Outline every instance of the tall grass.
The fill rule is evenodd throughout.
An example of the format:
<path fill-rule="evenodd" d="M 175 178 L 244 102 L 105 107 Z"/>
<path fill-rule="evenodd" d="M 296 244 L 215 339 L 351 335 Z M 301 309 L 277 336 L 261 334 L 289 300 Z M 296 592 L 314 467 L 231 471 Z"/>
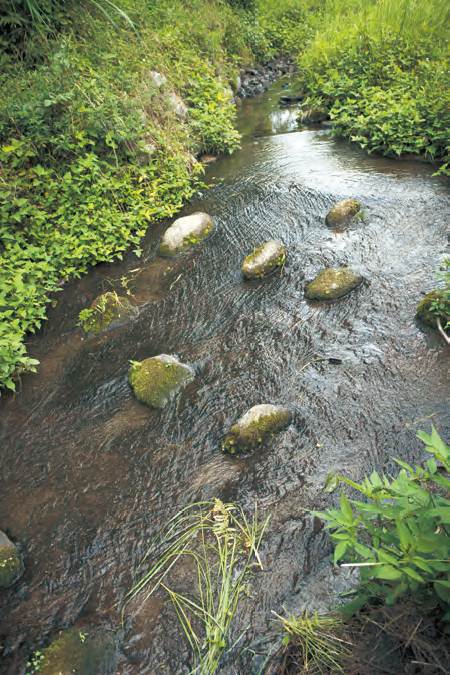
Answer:
<path fill-rule="evenodd" d="M 166 592 L 172 603 L 183 633 L 191 649 L 193 657 L 192 673 L 203 675 L 214 675 L 228 646 L 229 630 L 242 596 L 247 592 L 249 579 L 254 568 L 263 568 L 258 550 L 269 520 L 259 521 L 256 507 L 253 519 L 248 520 L 242 508 L 216 500 L 196 503 L 180 511 L 168 524 L 158 541 L 151 546 L 141 565 L 147 568 L 128 595 L 128 601 L 140 595 L 144 601 L 159 589 Z M 186 594 L 176 590 L 170 584 L 170 574 L 183 562 L 190 563 L 193 570 L 194 581 L 192 593 Z"/>

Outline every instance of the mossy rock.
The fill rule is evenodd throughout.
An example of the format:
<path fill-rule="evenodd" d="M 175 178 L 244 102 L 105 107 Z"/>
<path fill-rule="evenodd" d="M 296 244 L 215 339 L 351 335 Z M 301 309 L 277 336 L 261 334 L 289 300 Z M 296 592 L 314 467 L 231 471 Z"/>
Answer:
<path fill-rule="evenodd" d="M 195 373 L 191 367 L 180 362 L 176 357 L 165 354 L 149 358 L 141 362 L 133 362 L 129 374 L 129 381 L 137 399 L 153 408 L 164 408 L 180 389 L 184 387 L 194 379 Z"/>
<path fill-rule="evenodd" d="M 223 441 L 223 450 L 230 454 L 247 451 L 255 448 L 261 445 L 272 435 L 281 431 L 289 425 L 292 417 L 291 413 L 286 407 L 269 404 L 261 404 L 253 407 L 249 410 L 233 425 Z"/>
<path fill-rule="evenodd" d="M 416 313 L 416 318 L 425 324 L 433 328 L 437 328 L 437 319 L 439 318 L 443 329 L 450 320 L 450 295 L 443 290 L 436 289 L 426 294 L 420 301 L 417 306 Z M 435 303 L 439 303 L 439 308 L 432 309 L 433 305 L 435 306 Z"/>
<path fill-rule="evenodd" d="M 137 310 L 126 296 L 120 296 L 113 292 L 106 292 L 95 299 L 89 308 L 81 311 L 79 315 L 80 324 L 83 330 L 87 333 L 97 334 L 117 323 L 135 314 Z"/>
<path fill-rule="evenodd" d="M 350 198 L 351 199 L 346 199 L 339 202 L 332 207 L 328 213 L 325 220 L 327 225 L 330 227 L 334 227 L 350 223 L 356 216 L 361 215 L 361 205 L 358 200 Z"/>
<path fill-rule="evenodd" d="M 243 276 L 247 279 L 258 279 L 268 275 L 278 268 L 284 266 L 286 259 L 286 248 L 282 242 L 275 240 L 269 240 L 258 247 L 243 260 L 242 269 Z"/>
<path fill-rule="evenodd" d="M 82 630 L 70 629 L 63 632 L 46 648 L 37 656 L 32 657 L 32 663 L 34 659 L 40 675 L 105 675 L 115 672 L 117 657 L 117 649 L 112 635 L 95 630 Z"/>
<path fill-rule="evenodd" d="M 173 256 L 179 253 L 187 250 L 199 244 L 212 233 L 214 226 L 213 220 L 208 214 L 199 212 L 189 216 L 183 217 L 178 219 L 168 228 L 164 234 L 159 247 L 159 254 L 163 256 Z"/>
<path fill-rule="evenodd" d="M 323 270 L 316 276 L 314 280 L 307 284 L 305 291 L 305 295 L 308 300 L 334 300 L 343 297 L 361 285 L 363 281 L 363 277 L 346 266 L 339 268 L 327 268 Z"/>
<path fill-rule="evenodd" d="M 21 576 L 23 574 L 24 568 L 22 559 L 18 550 L 14 543 L 8 538 L 6 534 L 0 531 L 0 588 L 7 588 L 14 584 Z"/>

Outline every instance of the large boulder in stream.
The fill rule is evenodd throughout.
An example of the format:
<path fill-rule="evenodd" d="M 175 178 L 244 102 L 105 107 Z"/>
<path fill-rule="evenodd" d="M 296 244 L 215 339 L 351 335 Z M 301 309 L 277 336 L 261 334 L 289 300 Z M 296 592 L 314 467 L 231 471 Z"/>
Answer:
<path fill-rule="evenodd" d="M 16 546 L 8 537 L 4 532 L 0 531 L 0 589 L 8 588 L 16 582 L 24 572 L 24 566 L 21 556 Z"/>
<path fill-rule="evenodd" d="M 87 628 L 86 630 L 69 629 L 64 631 L 47 647 L 40 653 L 37 667 L 40 675 L 93 675 L 108 675 L 116 672 L 117 650 L 114 637 L 110 634 L 94 629 Z M 36 656 L 31 661 L 35 660 Z"/>
<path fill-rule="evenodd" d="M 81 311 L 79 315 L 79 321 L 82 328 L 86 333 L 90 333 L 97 334 L 115 324 L 118 324 L 137 313 L 137 309 L 126 296 L 121 296 L 114 292 L 107 292 L 97 297 L 87 309 Z"/>
<path fill-rule="evenodd" d="M 206 238 L 213 230 L 214 226 L 212 217 L 205 213 L 198 212 L 191 215 L 179 218 L 167 229 L 162 238 L 159 248 L 160 255 L 167 256 L 173 256 L 198 244 Z"/>
<path fill-rule="evenodd" d="M 316 300 L 320 301 L 327 300 L 334 300 L 343 297 L 362 284 L 364 279 L 361 275 L 346 267 L 338 268 L 327 268 L 321 271 L 312 281 L 307 284 L 305 291 L 305 295 L 308 300 Z"/>
<path fill-rule="evenodd" d="M 286 248 L 281 241 L 273 240 L 269 240 L 253 250 L 254 251 L 243 260 L 242 269 L 243 276 L 247 279 L 258 279 L 268 275 L 276 269 L 284 265 L 286 258 Z"/>
<path fill-rule="evenodd" d="M 329 115 L 328 111 L 324 108 L 320 108 L 308 107 L 310 108 L 305 108 L 300 112 L 299 119 L 300 123 L 307 125 L 308 124 L 318 124 L 325 121 L 329 119 Z"/>
<path fill-rule="evenodd" d="M 162 409 L 180 390 L 194 379 L 195 375 L 194 370 L 189 366 L 180 362 L 176 356 L 163 354 L 154 357 L 148 358 L 140 362 L 132 362 L 129 374 L 129 381 L 137 399 L 152 407 Z"/>
<path fill-rule="evenodd" d="M 328 213 L 325 220 L 328 227 L 336 227 L 348 224 L 356 217 L 361 215 L 361 205 L 358 200 L 350 198 L 340 201 L 333 206 Z"/>
<path fill-rule="evenodd" d="M 285 407 L 277 405 L 267 404 L 261 404 L 252 407 L 231 427 L 223 442 L 222 446 L 224 451 L 233 454 L 250 450 L 261 445 L 270 436 L 282 430 L 288 426 L 292 417 L 291 412 Z"/>
<path fill-rule="evenodd" d="M 435 289 L 424 296 L 417 305 L 416 314 L 416 318 L 423 323 L 433 328 L 437 328 L 437 320 L 439 319 L 442 327 L 444 328 L 450 320 L 450 295 L 443 290 Z"/>

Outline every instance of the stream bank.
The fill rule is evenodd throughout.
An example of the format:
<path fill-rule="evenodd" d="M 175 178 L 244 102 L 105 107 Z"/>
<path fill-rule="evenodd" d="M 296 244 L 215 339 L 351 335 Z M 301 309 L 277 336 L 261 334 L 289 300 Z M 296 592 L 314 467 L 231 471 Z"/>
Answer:
<path fill-rule="evenodd" d="M 438 335 L 417 325 L 413 317 L 419 297 L 434 286 L 433 273 L 445 251 L 449 204 L 445 183 L 423 164 L 368 157 L 362 151 L 335 140 L 320 126 L 297 130 L 297 110 L 278 106 L 282 81 L 258 98 L 243 100 L 238 122 L 243 138 L 242 149 L 230 158 L 221 158 L 206 170 L 211 189 L 190 203 L 182 215 L 203 211 L 213 215 L 217 230 L 202 246 L 171 260 L 155 256 L 161 236 L 169 222 L 159 224 L 145 239 L 141 260 L 129 253 L 122 263 L 100 265 L 83 279 L 68 283 L 42 332 L 30 340 L 33 353 L 42 361 L 38 375 L 25 377 L 20 395 L 2 402 L 0 444 L 5 450 L 0 489 L 1 524 L 24 555 L 25 575 L 0 597 L 2 667 L 5 673 L 21 673 L 28 655 L 67 626 L 88 631 L 91 625 L 115 631 L 120 624 L 120 606 L 147 547 L 170 517 L 189 502 L 214 496 L 236 501 L 250 512 L 255 502 L 271 520 L 262 551 L 264 571 L 255 576 L 251 600 L 244 602 L 235 622 L 231 642 L 244 632 L 249 651 L 229 656 L 222 673 L 254 672 L 267 645 L 259 642 L 273 628 L 271 611 L 327 608 L 349 581 L 333 571 L 329 563 L 330 541 L 307 511 L 327 507 L 331 498 L 322 491 L 327 473 L 338 470 L 357 479 L 371 467 L 392 469 L 392 457 L 418 460 L 421 450 L 414 433 L 433 422 L 444 437 L 450 422 L 446 408 L 448 354 Z M 130 605 L 120 639 L 119 671 L 127 675 L 157 672 L 188 672 L 189 655 L 169 606 L 161 597 Z M 164 411 L 151 410 L 135 400 L 127 380 L 130 360 L 140 360 L 163 353 L 176 354 L 195 370 L 196 378 Z M 290 405 L 292 423 L 265 448 L 238 458 L 223 455 L 219 443 L 235 420 L 259 403 Z M 137 317 L 97 336 L 85 337 L 77 326 L 78 313 L 104 290 L 119 289 L 124 276 L 140 311 Z M 364 276 L 366 283 L 334 304 L 307 303 L 304 286 L 325 266 L 349 265 Z M 282 240 L 288 250 L 284 271 L 257 282 L 244 282 L 240 268 L 244 256 L 268 239 Z M 354 196 L 364 205 L 364 219 L 341 232 L 330 231 L 323 221 L 333 203 Z"/>

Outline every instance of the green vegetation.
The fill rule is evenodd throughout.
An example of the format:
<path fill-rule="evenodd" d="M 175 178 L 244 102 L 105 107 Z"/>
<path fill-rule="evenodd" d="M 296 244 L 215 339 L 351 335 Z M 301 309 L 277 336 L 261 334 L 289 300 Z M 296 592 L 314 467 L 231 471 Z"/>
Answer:
<path fill-rule="evenodd" d="M 2 98 L 0 109 L 0 384 L 14 390 L 16 376 L 36 368 L 37 362 L 27 356 L 24 341 L 26 334 L 39 328 L 46 315 L 46 308 L 67 279 L 85 274 L 91 264 L 118 259 L 130 246 L 140 255 L 139 241 L 152 221 L 174 215 L 197 188 L 203 167 L 192 156 L 206 152 L 233 152 L 239 141 L 234 126 L 234 108 L 227 87 L 235 79 L 237 59 L 245 57 L 245 46 L 239 35 L 239 12 L 219 1 L 193 0 L 187 5 L 179 0 L 151 4 L 140 0 L 129 0 L 120 4 L 139 29 L 138 35 L 125 21 L 116 28 L 100 12 L 80 15 L 75 3 L 46 3 L 58 13 L 63 7 L 64 21 L 52 20 L 52 27 L 61 26 L 55 38 L 27 28 L 20 38 L 26 56 L 19 61 L 12 36 L 0 53 Z M 174 92 L 188 104 L 187 118 L 181 118 L 174 109 Z M 167 80 L 161 86 L 154 82 L 152 71 L 161 72 Z M 27 3 L 27 7 L 45 6 L 45 2 Z M 185 36 L 185 25 L 190 25 L 189 40 Z"/>
<path fill-rule="evenodd" d="M 108 291 L 95 299 L 91 306 L 82 310 L 79 314 L 79 323 L 86 333 L 92 333 L 96 334 L 109 327 L 114 322 L 118 321 L 122 318 L 128 316 L 133 313 L 134 307 L 126 296 L 120 296 L 114 291 Z"/>
<path fill-rule="evenodd" d="M 152 561 L 147 570 L 129 593 L 129 600 L 143 593 L 145 599 L 161 588 L 168 594 L 193 655 L 193 669 L 189 672 L 204 675 L 212 675 L 217 671 L 222 657 L 228 646 L 229 631 L 241 597 L 248 592 L 248 585 L 254 566 L 262 568 L 258 550 L 269 519 L 260 523 L 256 510 L 253 519 L 249 520 L 240 507 L 216 499 L 212 501 L 195 503 L 182 510 L 168 523 L 159 540 L 150 548 L 143 563 L 150 557 Z M 194 567 L 196 581 L 193 592 L 187 594 L 174 590 L 169 584 L 171 570 L 184 563 Z"/>
<path fill-rule="evenodd" d="M 396 157 L 411 153 L 444 163 L 443 172 L 448 161 L 450 116 L 449 112 L 448 23 L 448 6 L 445 0 L 377 0 L 324 0 L 319 17 L 315 16 L 317 32 L 299 58 L 299 66 L 307 98 L 306 104 L 328 109 L 336 133 L 350 139 L 369 151 Z"/>
<path fill-rule="evenodd" d="M 360 483 L 339 475 L 330 477 L 328 484 L 330 490 L 343 483 L 364 496 L 364 501 L 348 498 L 345 494 L 341 495 L 339 508 L 315 514 L 326 521 L 335 544 L 334 563 L 345 560 L 344 565 L 358 567 L 360 574 L 360 586 L 355 600 L 347 606 L 350 611 L 360 608 L 371 599 L 381 599 L 390 606 L 403 595 L 408 593 L 425 601 L 431 597 L 439 601 L 445 621 L 450 622 L 450 501 L 448 497 L 450 486 L 450 450 L 433 427 L 430 435 L 422 431 L 417 434 L 425 445 L 425 450 L 432 456 L 421 466 L 413 466 L 396 459 L 401 469 L 394 479 L 374 471 Z"/>
<path fill-rule="evenodd" d="M 437 328 L 446 342 L 450 344 L 450 340 L 448 333 L 450 330 L 450 258 L 444 260 L 444 269 L 437 274 L 438 279 L 443 282 L 443 287 L 438 288 L 426 294 L 417 305 L 416 316 L 420 321 L 433 328 Z"/>
<path fill-rule="evenodd" d="M 343 661 L 349 654 L 347 642 L 338 635 L 342 632 L 343 620 L 338 614 L 325 614 L 311 613 L 306 610 L 299 616 L 282 617 L 275 614 L 281 623 L 284 635 L 283 640 L 283 645 L 288 654 L 296 654 L 296 667 L 295 672 L 316 673 L 340 673 L 344 672 L 342 665 Z"/>

